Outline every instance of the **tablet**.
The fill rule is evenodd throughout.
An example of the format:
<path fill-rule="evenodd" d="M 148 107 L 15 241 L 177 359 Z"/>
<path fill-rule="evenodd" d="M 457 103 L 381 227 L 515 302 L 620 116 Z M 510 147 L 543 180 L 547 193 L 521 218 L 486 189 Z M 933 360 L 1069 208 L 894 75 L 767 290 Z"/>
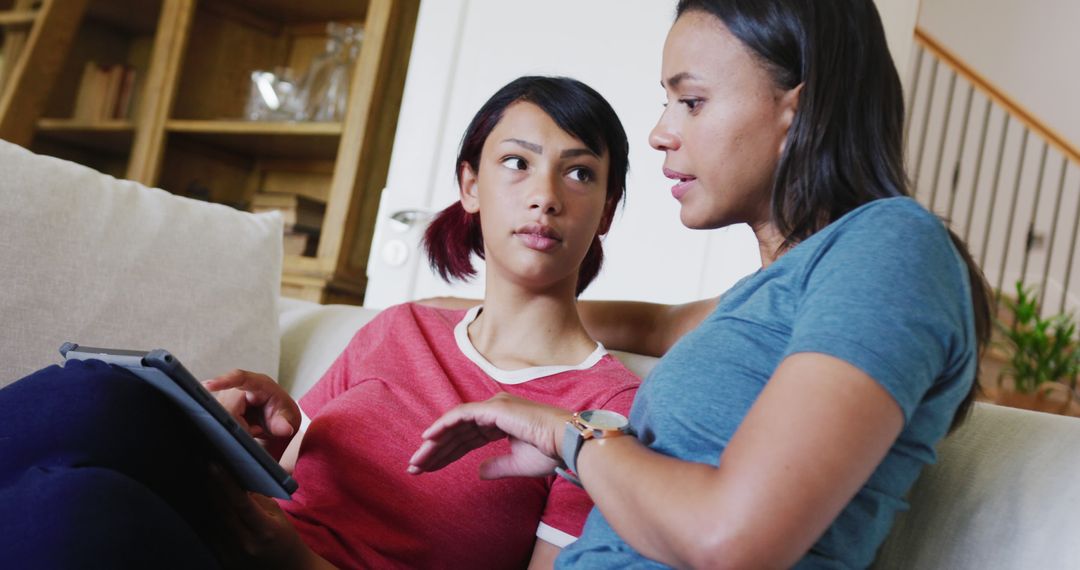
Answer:
<path fill-rule="evenodd" d="M 273 497 L 289 499 L 298 486 L 296 482 L 194 377 L 184 367 L 174 355 L 160 349 L 147 352 L 86 347 L 66 342 L 59 350 L 66 360 L 99 360 L 127 369 L 162 392 L 180 408 L 219 451 L 224 464 L 231 470 L 241 485 L 249 490 Z"/>

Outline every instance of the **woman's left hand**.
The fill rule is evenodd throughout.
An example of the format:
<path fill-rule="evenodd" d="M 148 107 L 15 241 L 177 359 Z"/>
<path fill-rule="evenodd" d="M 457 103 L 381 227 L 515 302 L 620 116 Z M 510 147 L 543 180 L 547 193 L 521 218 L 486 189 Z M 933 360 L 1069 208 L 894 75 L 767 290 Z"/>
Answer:
<path fill-rule="evenodd" d="M 307 546 L 276 501 L 268 497 L 243 490 L 231 476 L 215 464 L 211 469 L 211 479 L 221 505 L 220 518 L 220 535 L 216 536 L 214 547 L 226 567 L 297 569 L 302 568 L 333 568 Z"/>
<path fill-rule="evenodd" d="M 502 393 L 486 401 L 460 405 L 449 411 L 436 421 L 422 434 L 423 442 L 410 460 L 409 472 L 415 474 L 439 470 L 473 450 L 492 442 L 509 437 L 511 453 L 486 460 L 480 467 L 480 476 L 485 479 L 518 476 L 536 477 L 550 475 L 556 466 L 561 465 L 560 452 L 561 438 L 565 424 L 573 415 L 568 411 Z"/>

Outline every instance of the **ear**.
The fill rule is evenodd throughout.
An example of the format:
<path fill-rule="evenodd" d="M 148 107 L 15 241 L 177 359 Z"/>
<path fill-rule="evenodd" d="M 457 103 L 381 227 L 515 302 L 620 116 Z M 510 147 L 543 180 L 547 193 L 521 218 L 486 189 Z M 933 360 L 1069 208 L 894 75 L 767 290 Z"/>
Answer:
<path fill-rule="evenodd" d="M 599 225 L 596 235 L 601 236 L 606 235 L 612 224 L 617 204 L 614 198 L 607 198 L 605 202 L 604 213 Z"/>
<path fill-rule="evenodd" d="M 799 85 L 783 93 L 779 101 L 780 111 L 780 126 L 783 130 L 784 135 L 781 140 L 779 149 L 780 155 L 784 152 L 790 129 L 798 110 L 801 93 L 805 83 L 800 83 Z"/>
<path fill-rule="evenodd" d="M 467 213 L 474 214 L 479 212 L 478 179 L 477 175 L 472 168 L 467 162 L 463 162 L 460 167 L 460 172 L 459 176 L 460 184 L 459 188 L 460 196 L 460 200 L 463 208 Z"/>

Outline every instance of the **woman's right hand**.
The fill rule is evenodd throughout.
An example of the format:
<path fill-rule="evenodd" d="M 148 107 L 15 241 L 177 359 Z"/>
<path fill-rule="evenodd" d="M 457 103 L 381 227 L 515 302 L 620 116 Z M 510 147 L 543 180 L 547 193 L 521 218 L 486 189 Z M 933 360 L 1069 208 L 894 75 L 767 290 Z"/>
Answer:
<path fill-rule="evenodd" d="M 301 414 L 297 404 L 286 391 L 269 376 L 242 370 L 235 370 L 202 383 L 242 426 L 254 437 L 263 440 L 273 455 L 279 456 L 297 432 L 300 425 Z"/>

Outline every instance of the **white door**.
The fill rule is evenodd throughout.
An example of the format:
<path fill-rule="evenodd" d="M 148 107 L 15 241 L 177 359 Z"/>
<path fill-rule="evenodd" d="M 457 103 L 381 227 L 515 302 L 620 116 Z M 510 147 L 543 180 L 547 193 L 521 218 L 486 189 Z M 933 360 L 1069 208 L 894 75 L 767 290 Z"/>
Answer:
<path fill-rule="evenodd" d="M 418 245 L 425 213 L 438 211 L 457 199 L 454 162 L 461 136 L 476 110 L 500 87 L 518 76 L 530 74 L 568 75 L 588 83 L 607 98 L 621 117 L 631 142 L 627 200 L 604 243 L 606 260 L 599 278 L 583 293 L 582 298 L 630 299 L 672 303 L 717 295 L 760 265 L 752 234 L 745 225 L 711 232 L 686 230 L 679 222 L 678 204 L 670 194 L 671 182 L 662 176 L 663 155 L 648 146 L 648 135 L 662 109 L 664 93 L 659 83 L 663 42 L 674 16 L 674 0 L 425 0 L 421 6 L 387 184 L 382 197 L 368 269 L 367 306 L 379 308 L 418 298 L 440 295 L 482 296 L 483 272 L 471 284 L 445 284 L 430 270 Z"/>

